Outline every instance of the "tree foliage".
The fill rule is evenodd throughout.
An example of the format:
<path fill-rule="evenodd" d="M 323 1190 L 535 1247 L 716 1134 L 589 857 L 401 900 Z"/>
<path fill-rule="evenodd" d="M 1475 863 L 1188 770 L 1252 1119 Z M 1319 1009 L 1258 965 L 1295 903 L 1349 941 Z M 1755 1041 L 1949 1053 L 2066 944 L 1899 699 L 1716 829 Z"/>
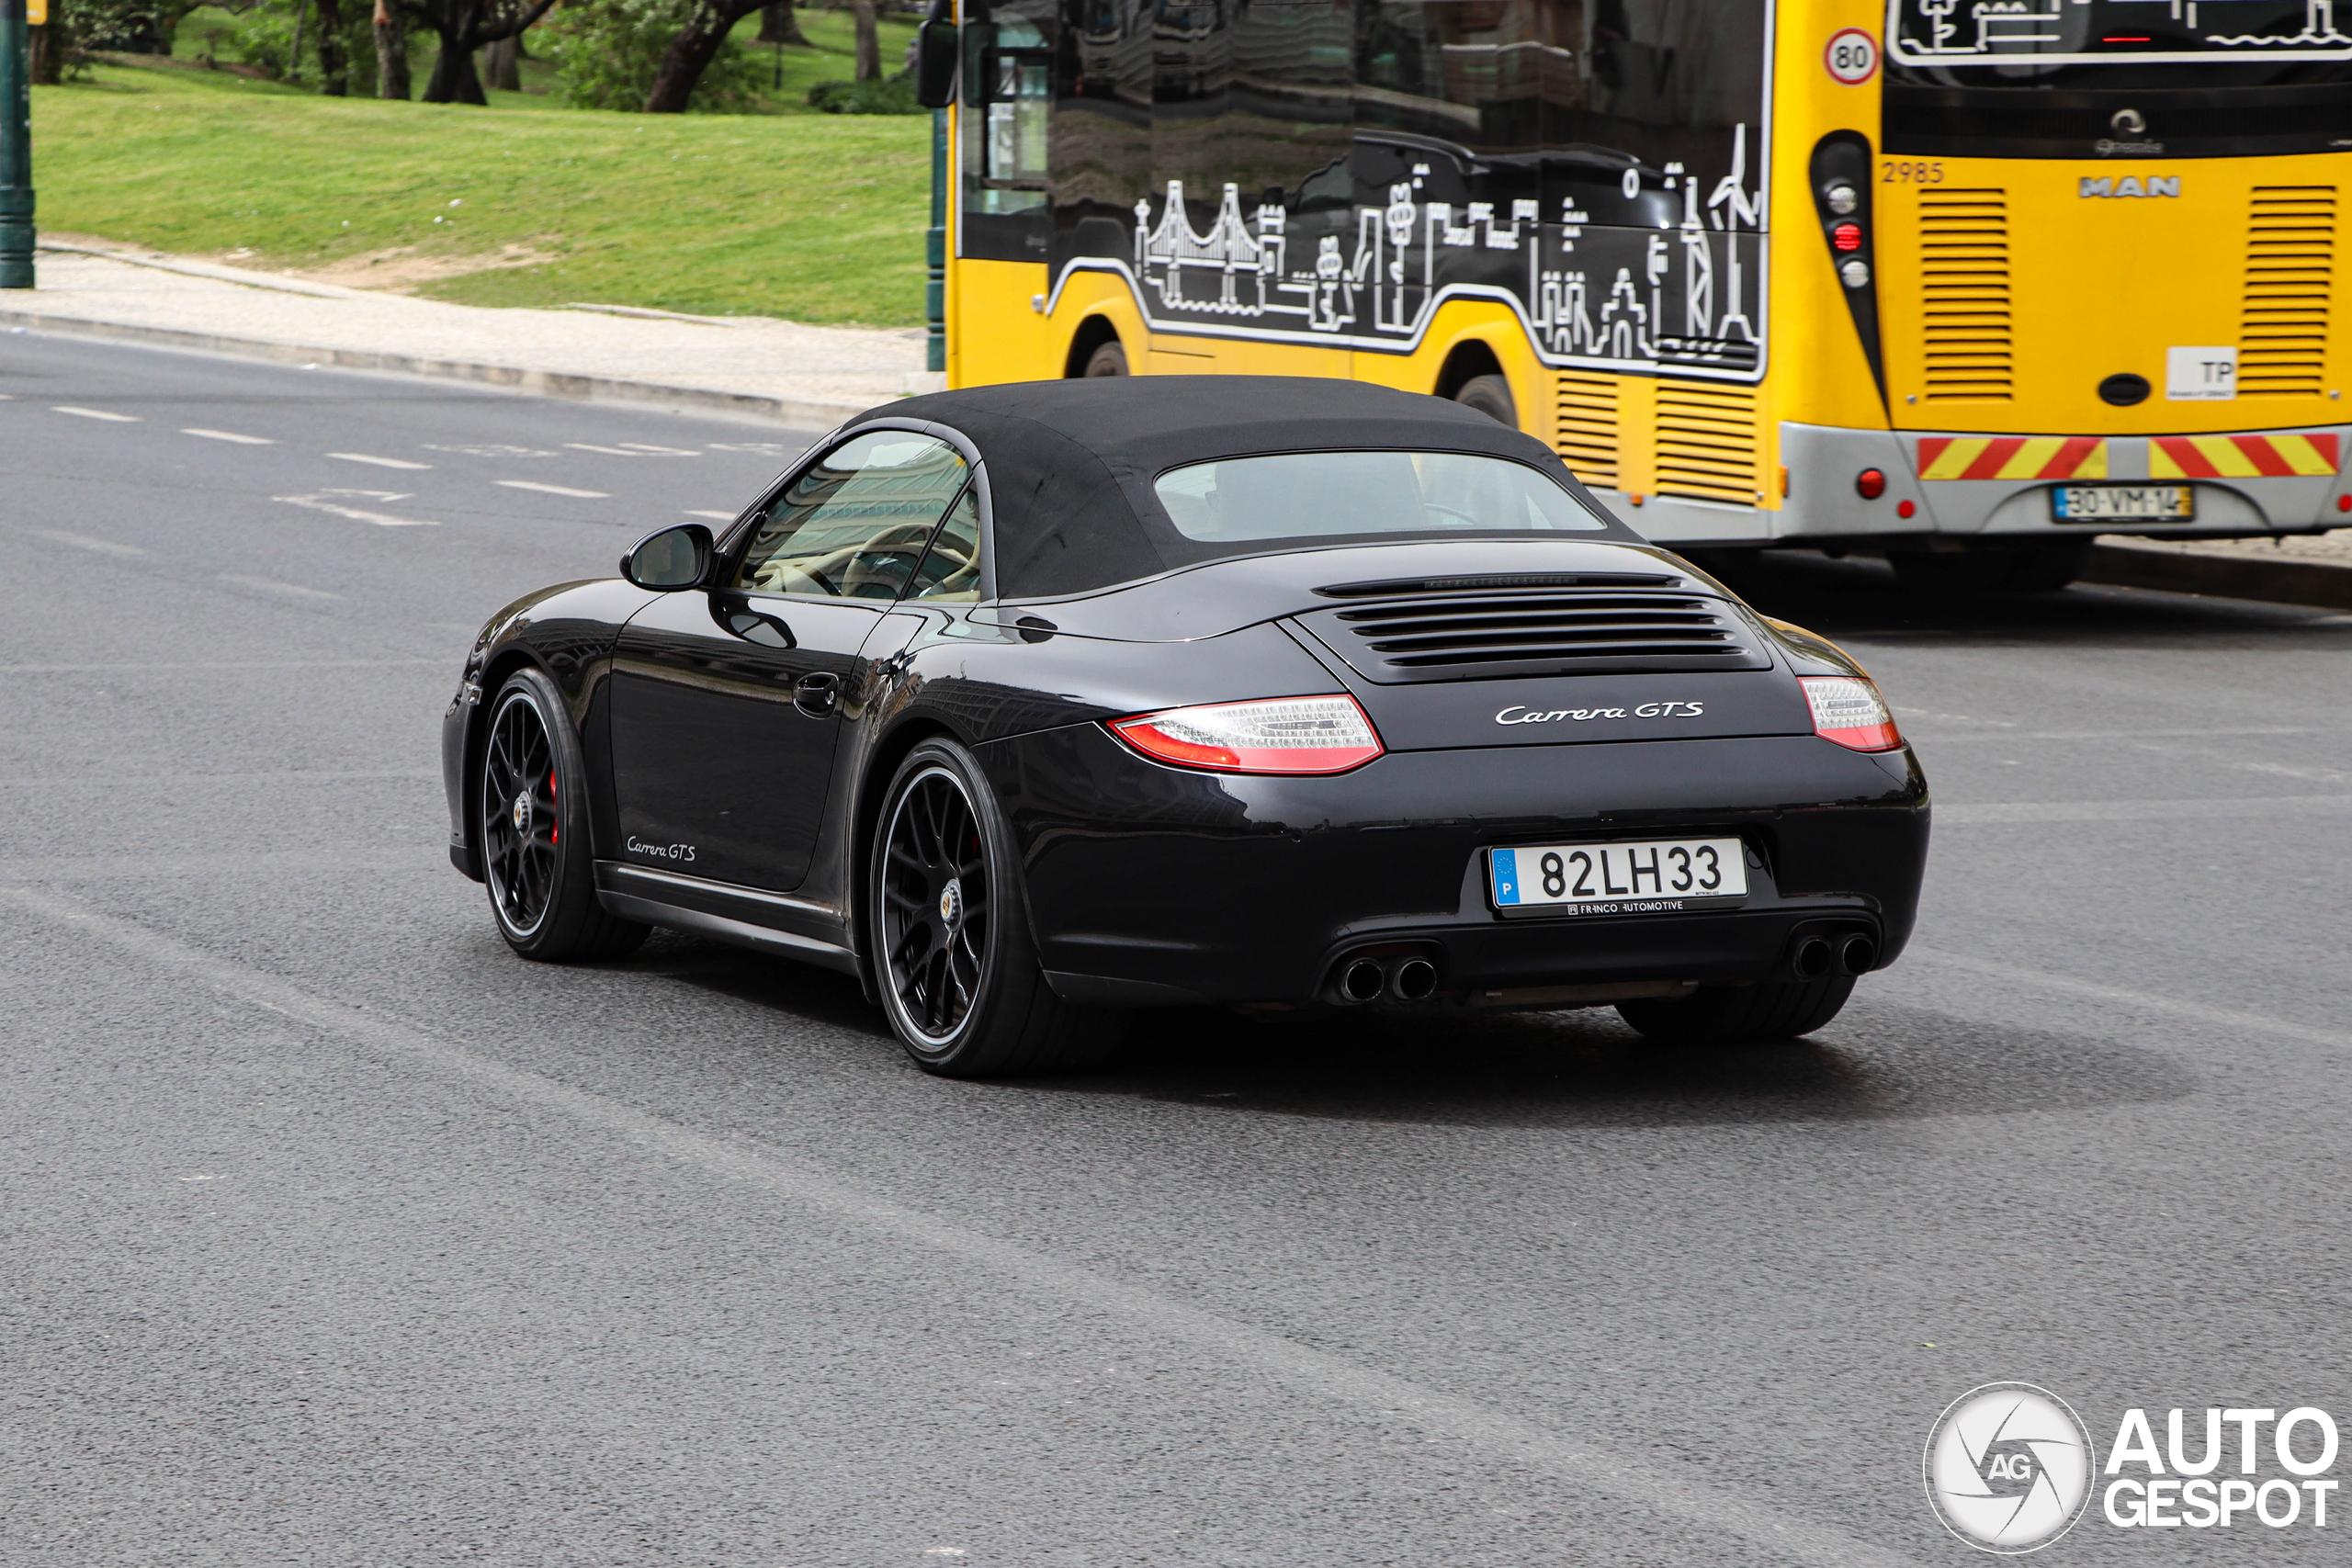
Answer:
<path fill-rule="evenodd" d="M 568 0 L 543 28 L 565 100 L 573 107 L 631 111 L 644 110 L 674 44 L 707 0 Z M 718 112 L 740 111 L 752 106 L 761 81 L 762 66 L 749 52 L 722 34 L 680 108 Z"/>

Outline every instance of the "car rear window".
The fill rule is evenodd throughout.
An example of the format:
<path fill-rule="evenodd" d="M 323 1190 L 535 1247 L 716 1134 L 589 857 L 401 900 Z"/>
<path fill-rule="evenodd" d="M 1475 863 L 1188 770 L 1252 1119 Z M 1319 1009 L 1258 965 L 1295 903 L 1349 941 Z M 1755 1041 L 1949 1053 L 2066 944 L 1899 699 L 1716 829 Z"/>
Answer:
<path fill-rule="evenodd" d="M 1610 524 L 1584 508 L 1567 490 L 1521 463 L 1478 454 L 1385 450 L 1291 453 L 1222 459 L 1173 468 L 1154 481 L 1158 498 L 1176 528 L 1189 540 L 1216 543 L 1346 536 L 1514 532 L 1605 532 Z"/>

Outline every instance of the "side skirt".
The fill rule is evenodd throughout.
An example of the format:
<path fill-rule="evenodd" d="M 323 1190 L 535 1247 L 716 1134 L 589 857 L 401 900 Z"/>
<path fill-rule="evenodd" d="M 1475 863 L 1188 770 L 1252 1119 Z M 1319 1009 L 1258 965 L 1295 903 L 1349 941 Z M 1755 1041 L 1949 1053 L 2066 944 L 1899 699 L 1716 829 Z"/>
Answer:
<path fill-rule="evenodd" d="M 811 900 L 610 861 L 594 863 L 599 902 L 608 910 L 626 919 L 705 935 L 853 975 L 861 973 L 862 965 L 847 941 L 846 924 L 838 908 Z"/>

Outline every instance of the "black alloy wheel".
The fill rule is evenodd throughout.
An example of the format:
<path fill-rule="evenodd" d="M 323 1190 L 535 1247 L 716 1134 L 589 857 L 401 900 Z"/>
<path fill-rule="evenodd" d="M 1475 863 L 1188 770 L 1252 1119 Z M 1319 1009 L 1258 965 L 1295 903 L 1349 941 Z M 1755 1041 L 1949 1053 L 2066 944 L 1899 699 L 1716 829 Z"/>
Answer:
<path fill-rule="evenodd" d="M 899 766 L 878 818 L 867 876 L 872 957 L 884 1010 L 903 1047 L 926 1072 L 956 1077 L 1005 1076 L 1080 1066 L 1117 1038 L 1125 1021 L 1118 1013 L 1070 1004 L 1054 994 L 1036 958 L 1010 830 L 973 756 L 956 742 L 937 739 L 920 743 Z"/>
<path fill-rule="evenodd" d="M 892 990 L 910 1030 L 933 1049 L 948 1043 L 969 1017 L 981 985 L 992 918 L 988 859 L 975 812 L 960 779 L 944 766 L 934 766 L 915 776 L 898 797 L 886 835 L 880 915 Z"/>
<path fill-rule="evenodd" d="M 542 671 L 525 669 L 499 689 L 482 746 L 476 799 L 479 861 L 500 933 L 517 954 L 549 961 L 621 956 L 642 942 L 650 928 L 612 916 L 597 901 L 594 886 L 593 855 L 580 749 L 559 690 Z"/>

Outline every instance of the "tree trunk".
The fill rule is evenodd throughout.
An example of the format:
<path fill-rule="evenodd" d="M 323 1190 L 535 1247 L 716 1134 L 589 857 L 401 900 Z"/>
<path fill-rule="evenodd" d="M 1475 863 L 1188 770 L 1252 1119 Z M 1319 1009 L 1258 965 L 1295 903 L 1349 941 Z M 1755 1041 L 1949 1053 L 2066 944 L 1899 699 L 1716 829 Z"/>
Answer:
<path fill-rule="evenodd" d="M 853 0 L 855 48 L 854 78 L 860 82 L 878 80 L 881 74 L 878 43 L 876 0 Z"/>
<path fill-rule="evenodd" d="M 297 0 L 294 25 L 287 64 L 287 81 L 299 82 L 300 75 L 300 61 L 305 26 L 309 13 L 307 6 Z"/>
<path fill-rule="evenodd" d="M 388 0 L 377 0 L 373 24 L 378 62 L 378 98 L 407 102 L 413 95 L 405 21 L 391 9 Z"/>
<path fill-rule="evenodd" d="M 810 47 L 797 20 L 793 0 L 776 0 L 776 3 L 763 6 L 758 42 L 803 47 Z"/>
<path fill-rule="evenodd" d="M 695 85 L 719 50 L 735 23 L 759 6 L 759 0 L 700 0 L 674 38 L 662 61 L 648 97 L 645 113 L 683 113 L 686 108 Z"/>
<path fill-rule="evenodd" d="M 494 41 L 484 47 L 482 66 L 485 85 L 492 89 L 514 92 L 520 92 L 518 39 L 511 38 Z"/>
<path fill-rule="evenodd" d="M 28 27 L 28 74 L 30 82 L 38 85 L 55 85 L 61 82 L 64 40 L 59 36 L 61 29 L 54 24 Z"/>
<path fill-rule="evenodd" d="M 317 51 L 322 77 L 322 91 L 324 96 L 345 96 L 348 91 L 348 71 L 338 0 L 315 0 L 318 18 Z"/>
<path fill-rule="evenodd" d="M 461 27 L 435 27 L 440 45 L 435 65 L 421 99 L 423 103 L 486 106 L 486 96 L 475 66 L 473 52 Z"/>

